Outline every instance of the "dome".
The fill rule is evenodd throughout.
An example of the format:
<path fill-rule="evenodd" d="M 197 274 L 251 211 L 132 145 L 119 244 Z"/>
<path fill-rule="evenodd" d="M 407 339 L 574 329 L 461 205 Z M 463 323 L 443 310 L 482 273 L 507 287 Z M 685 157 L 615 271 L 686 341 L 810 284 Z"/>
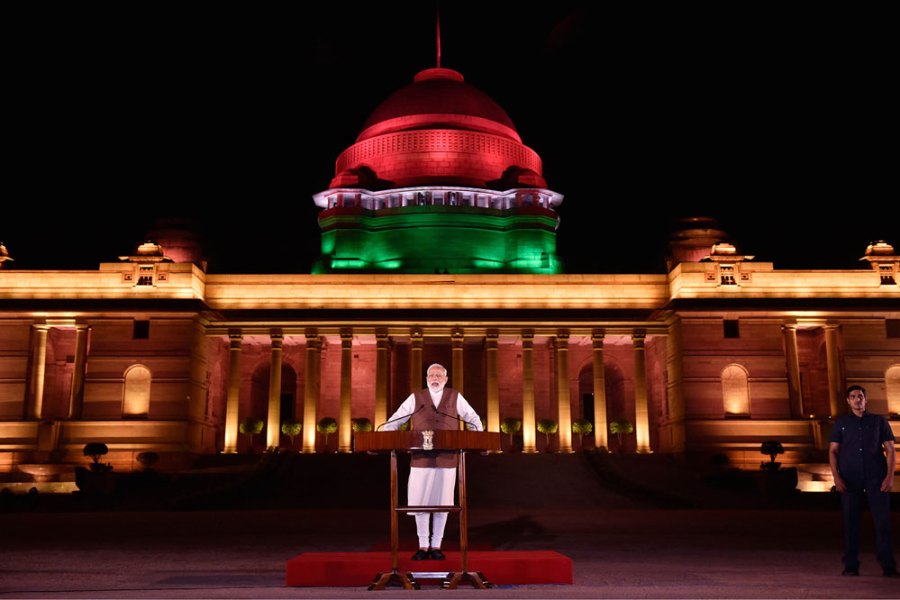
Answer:
<path fill-rule="evenodd" d="M 485 93 L 464 82 L 463 75 L 453 69 L 431 68 L 420 72 L 415 76 L 414 81 L 394 93 L 378 106 L 366 122 L 357 142 L 390 132 L 436 127 L 480 131 L 502 135 L 518 142 L 522 142 L 511 120 L 503 109 Z"/>
<path fill-rule="evenodd" d="M 521 183 L 527 182 L 528 187 L 545 188 L 540 157 L 524 144 L 506 112 L 486 94 L 465 82 L 462 74 L 451 69 L 431 68 L 419 72 L 412 82 L 391 95 L 377 107 L 366 122 L 356 141 L 338 157 L 330 188 L 359 188 L 378 190 L 426 185 L 456 185 L 496 189 L 512 188 L 510 174 L 520 174 Z"/>
<path fill-rule="evenodd" d="M 666 259 L 667 267 L 670 271 L 682 262 L 698 262 L 708 255 L 712 246 L 722 243 L 729 239 L 728 234 L 721 227 L 717 220 L 709 217 L 696 216 L 678 219 L 675 225 L 675 229 L 669 237 L 669 254 Z"/>

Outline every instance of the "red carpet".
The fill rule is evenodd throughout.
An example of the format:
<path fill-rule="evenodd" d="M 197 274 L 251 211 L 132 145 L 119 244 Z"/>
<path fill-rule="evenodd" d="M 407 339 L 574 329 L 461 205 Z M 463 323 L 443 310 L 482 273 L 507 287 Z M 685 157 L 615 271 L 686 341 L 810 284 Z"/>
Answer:
<path fill-rule="evenodd" d="M 376 574 L 390 570 L 391 558 L 390 552 L 306 552 L 288 560 L 286 574 L 286 586 L 321 587 L 366 586 L 372 582 Z M 572 584 L 572 560 L 556 551 L 469 551 L 469 571 L 481 571 L 489 583 L 500 585 L 550 584 Z M 459 570 L 461 565 L 459 551 L 445 551 L 447 559 L 443 561 L 412 561 L 410 552 L 405 552 L 399 556 L 399 569 L 404 572 L 442 572 Z"/>

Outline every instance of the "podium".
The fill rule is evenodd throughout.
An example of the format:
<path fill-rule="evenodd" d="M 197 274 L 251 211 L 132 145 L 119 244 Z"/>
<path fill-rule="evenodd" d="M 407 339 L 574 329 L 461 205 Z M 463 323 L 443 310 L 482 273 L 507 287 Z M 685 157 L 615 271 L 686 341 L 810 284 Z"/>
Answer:
<path fill-rule="evenodd" d="M 491 587 L 482 574 L 468 570 L 468 547 L 465 454 L 467 450 L 500 451 L 500 432 L 490 432 L 447 430 L 436 430 L 432 431 L 412 430 L 406 431 L 360 432 L 355 435 L 355 451 L 383 452 L 390 451 L 391 535 L 391 571 L 379 574 L 368 589 L 380 590 L 391 584 L 399 585 L 406 589 L 419 589 L 411 573 L 404 573 L 399 570 L 398 513 L 403 512 L 459 512 L 461 571 L 449 573 L 442 586 L 448 589 L 456 589 L 460 583 L 468 583 L 479 589 Z M 436 450 L 455 451 L 459 452 L 458 477 L 459 506 L 398 506 L 397 452 L 421 451 Z"/>

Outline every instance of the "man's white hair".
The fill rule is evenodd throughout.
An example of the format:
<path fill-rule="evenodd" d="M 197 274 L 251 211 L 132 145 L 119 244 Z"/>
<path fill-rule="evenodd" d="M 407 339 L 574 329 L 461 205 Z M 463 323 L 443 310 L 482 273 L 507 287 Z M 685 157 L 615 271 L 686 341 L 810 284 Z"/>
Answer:
<path fill-rule="evenodd" d="M 446 367 L 439 363 L 432 363 L 426 370 L 426 374 L 435 368 L 439 369 L 443 371 L 443 375 L 446 376 L 448 375 L 448 371 Z"/>

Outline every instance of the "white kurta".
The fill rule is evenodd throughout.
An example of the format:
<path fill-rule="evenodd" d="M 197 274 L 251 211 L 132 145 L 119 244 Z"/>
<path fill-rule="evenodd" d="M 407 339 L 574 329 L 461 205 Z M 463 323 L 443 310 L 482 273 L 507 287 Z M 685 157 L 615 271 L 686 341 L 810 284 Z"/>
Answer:
<path fill-rule="evenodd" d="M 456 468 L 425 468 L 411 467 L 410 472 L 407 501 L 409 506 L 453 506 L 454 494 L 456 478 Z M 415 409 L 415 394 L 410 394 L 381 429 L 386 430 L 396 430 L 411 417 Z M 457 415 L 474 430 L 483 431 L 483 424 L 478 414 L 461 394 L 457 394 Z M 437 391 L 429 390 L 435 409 L 440 403 L 444 392 L 443 387 Z M 410 513 L 410 515 L 427 515 L 428 513 Z"/>
<path fill-rule="evenodd" d="M 408 484 L 408 506 L 452 506 L 454 501 L 454 492 L 457 472 L 456 468 L 429 468 L 411 467 Z M 409 512 L 408 515 L 429 514 L 425 513 Z"/>

